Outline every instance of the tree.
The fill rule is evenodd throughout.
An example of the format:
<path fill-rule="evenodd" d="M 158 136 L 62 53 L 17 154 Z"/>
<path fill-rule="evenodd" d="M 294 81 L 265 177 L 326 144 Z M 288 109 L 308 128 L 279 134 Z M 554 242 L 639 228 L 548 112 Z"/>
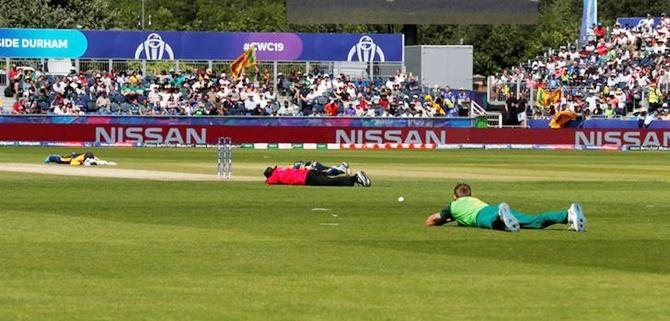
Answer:
<path fill-rule="evenodd" d="M 108 1 L 104 0 L 70 0 L 57 2 L 53 2 L 48 0 L 33 0 L 29 1 L 15 0 L 0 0 L 0 26 L 14 28 L 72 28 L 101 29 L 115 28 L 116 14 L 111 8 Z"/>
<path fill-rule="evenodd" d="M 581 21 L 581 6 L 578 2 L 571 0 L 545 0 L 540 5 L 540 11 L 539 22 L 529 40 L 524 54 L 520 58 L 531 58 L 543 53 L 549 48 L 558 48 L 561 46 L 565 46 L 569 43 L 573 45 L 578 38 L 578 32 Z"/>
<path fill-rule="evenodd" d="M 59 18 L 60 9 L 50 7 L 48 0 L 18 1 L 0 0 L 0 26 L 10 28 L 58 28 L 60 25 Z"/>
<path fill-rule="evenodd" d="M 657 16 L 661 13 L 665 12 L 670 13 L 670 1 L 666 0 L 618 0 L 614 1 L 599 1 L 599 20 L 600 20 L 609 25 L 613 24 L 615 19 L 618 17 L 643 17 L 648 13 Z"/>

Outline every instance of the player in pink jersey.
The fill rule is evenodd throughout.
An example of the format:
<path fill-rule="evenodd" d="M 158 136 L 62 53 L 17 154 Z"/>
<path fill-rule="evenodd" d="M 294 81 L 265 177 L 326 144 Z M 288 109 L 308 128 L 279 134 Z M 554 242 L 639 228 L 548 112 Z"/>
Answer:
<path fill-rule="evenodd" d="M 271 185 L 298 185 L 321 186 L 353 186 L 357 184 L 366 187 L 371 187 L 371 181 L 364 171 L 360 171 L 352 176 L 343 176 L 331 177 L 322 171 L 318 171 L 314 169 L 283 167 L 276 167 L 267 167 L 264 173 L 266 180 L 266 184 Z"/>

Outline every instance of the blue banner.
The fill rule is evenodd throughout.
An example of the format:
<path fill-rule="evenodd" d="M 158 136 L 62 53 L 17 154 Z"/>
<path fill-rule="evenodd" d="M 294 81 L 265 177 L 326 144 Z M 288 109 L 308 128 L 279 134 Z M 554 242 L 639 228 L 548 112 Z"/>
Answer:
<path fill-rule="evenodd" d="M 630 25 L 631 27 L 635 27 L 639 26 L 641 22 L 645 19 L 647 18 L 643 17 L 620 17 L 622 18 L 617 18 L 616 22 L 620 24 L 623 27 L 627 26 L 625 25 Z M 662 18 L 658 17 L 654 17 L 654 27 L 660 24 Z"/>
<path fill-rule="evenodd" d="M 583 12 L 581 24 L 580 36 L 580 40 L 583 44 L 587 41 L 588 30 L 593 27 L 593 25 L 597 23 L 597 0 L 583 0 Z"/>
<path fill-rule="evenodd" d="M 41 57 L 58 58 L 62 58 L 81 57 L 85 52 L 88 44 L 87 39 L 82 33 L 76 30 L 34 29 L 0 29 L 0 57 L 14 57 L 37 58 Z"/>
<path fill-rule="evenodd" d="M 83 30 L 65 29 L 0 29 L 0 57 L 19 58 L 74 58 L 171 60 L 175 59 L 190 60 L 233 60 L 251 45 L 257 46 L 257 59 L 269 61 L 308 61 L 399 62 L 403 61 L 403 36 L 399 34 L 332 34 L 310 33 L 260 33 L 226 32 L 122 31 Z"/>

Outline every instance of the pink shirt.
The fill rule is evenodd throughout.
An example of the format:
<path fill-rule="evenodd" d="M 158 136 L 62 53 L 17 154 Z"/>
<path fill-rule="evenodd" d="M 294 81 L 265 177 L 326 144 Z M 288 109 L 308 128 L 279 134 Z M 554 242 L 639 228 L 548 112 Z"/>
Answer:
<path fill-rule="evenodd" d="M 309 171 L 304 169 L 284 168 L 278 167 L 274 169 L 273 173 L 270 177 L 266 179 L 266 184 L 271 185 L 277 184 L 292 185 L 305 185 L 307 175 Z"/>

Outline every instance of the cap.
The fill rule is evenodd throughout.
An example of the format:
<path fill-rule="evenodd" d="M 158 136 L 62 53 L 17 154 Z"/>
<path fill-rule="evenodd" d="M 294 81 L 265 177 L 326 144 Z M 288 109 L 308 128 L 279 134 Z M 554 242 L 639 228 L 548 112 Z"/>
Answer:
<path fill-rule="evenodd" d="M 267 167 L 264 172 L 264 176 L 267 178 L 268 178 L 273 174 L 274 168 L 272 167 Z"/>

